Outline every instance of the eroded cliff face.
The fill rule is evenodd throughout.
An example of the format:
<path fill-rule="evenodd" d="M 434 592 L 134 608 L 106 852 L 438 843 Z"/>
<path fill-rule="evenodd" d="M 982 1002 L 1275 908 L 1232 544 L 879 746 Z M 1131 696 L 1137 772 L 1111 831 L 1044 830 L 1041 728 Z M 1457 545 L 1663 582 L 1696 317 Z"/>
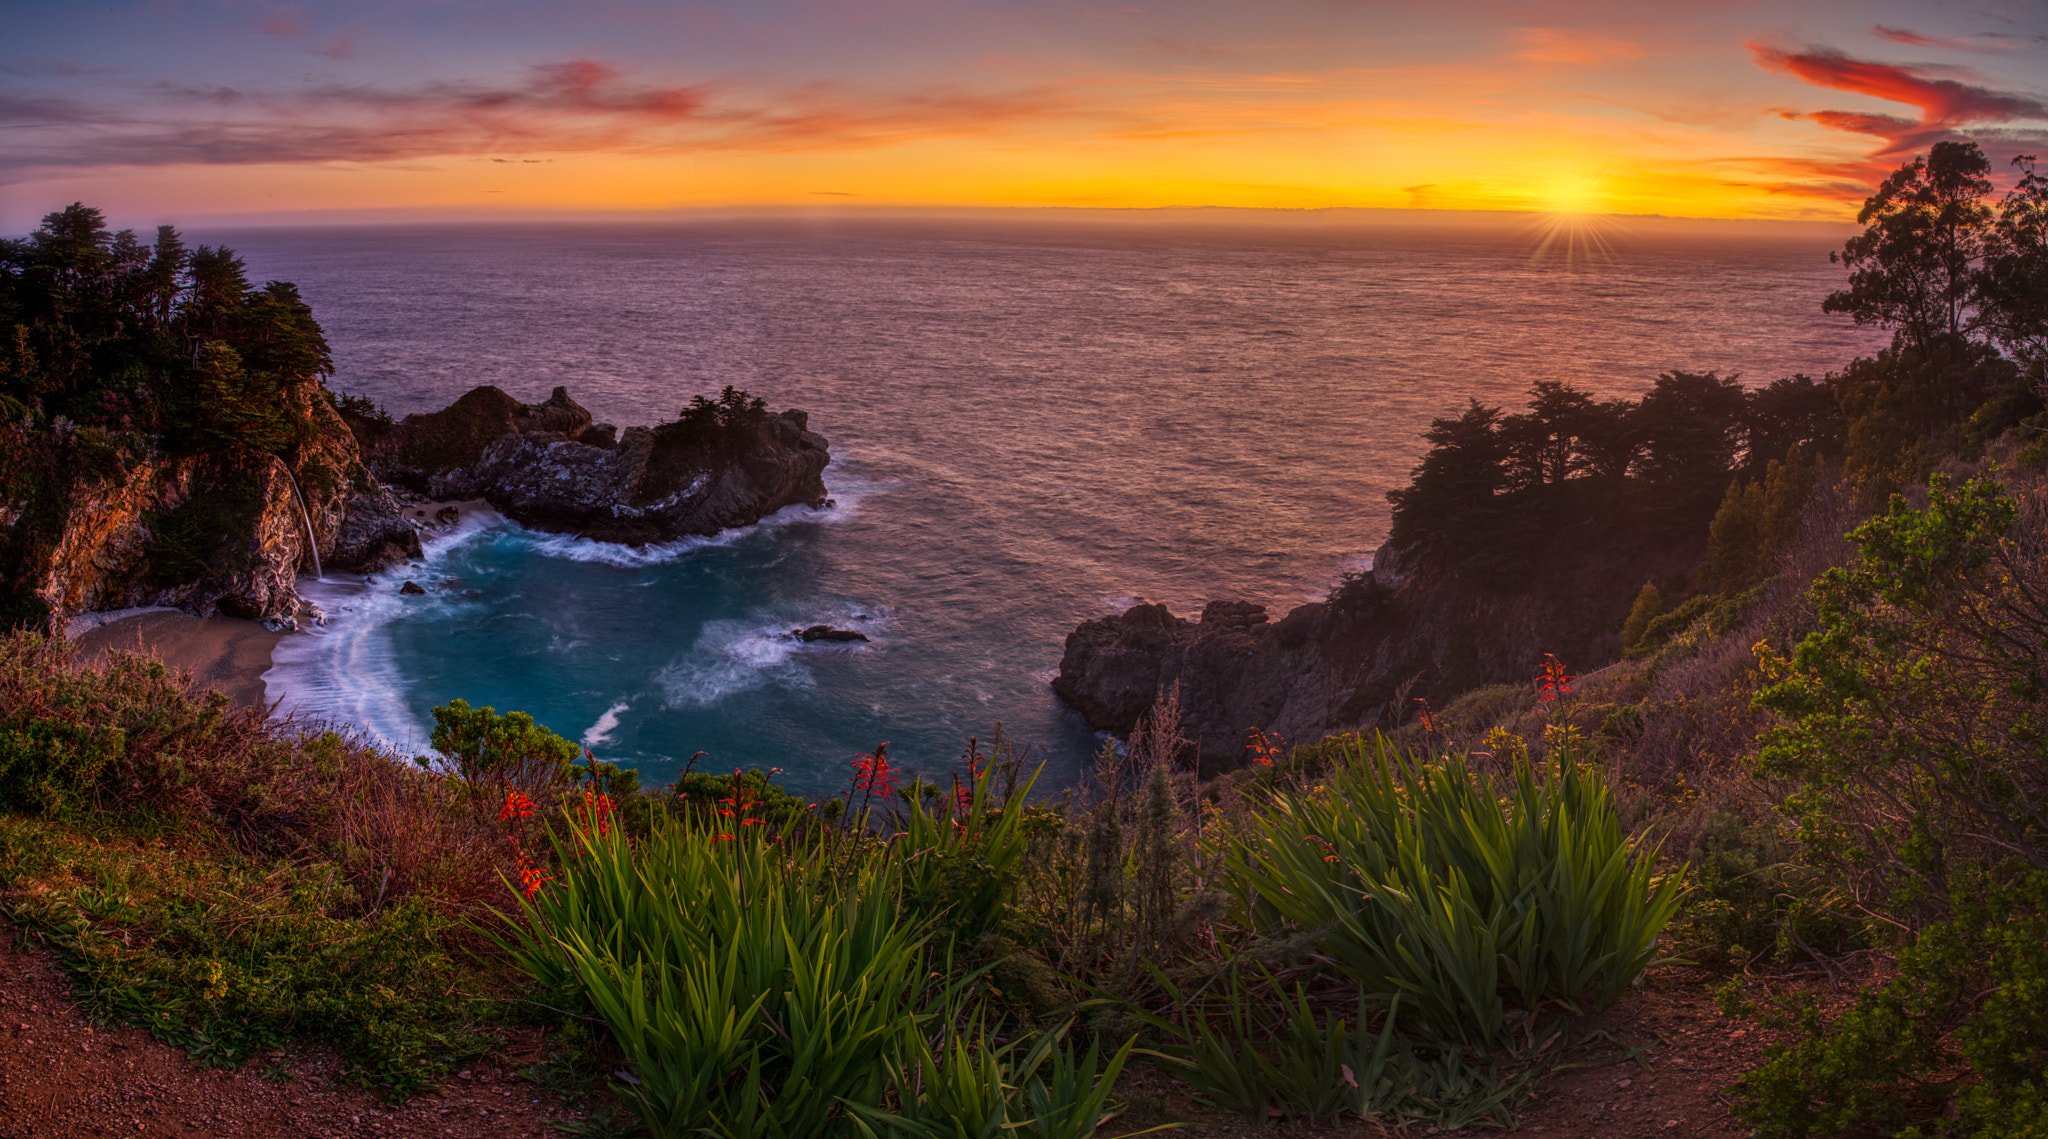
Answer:
<path fill-rule="evenodd" d="M 559 386 L 545 403 L 525 406 L 494 386 L 472 390 L 442 412 L 411 416 L 385 431 L 367 431 L 370 467 L 387 481 L 438 499 L 484 498 L 509 517 L 535 528 L 630 544 L 661 542 L 751 524 L 788 505 L 824 506 L 827 496 L 821 473 L 829 461 L 828 440 L 810 431 L 804 411 L 750 414 L 717 431 L 692 436 L 671 426 L 617 428 L 598 423 Z"/>
<path fill-rule="evenodd" d="M 297 593 L 295 580 L 314 571 L 313 548 L 328 569 L 369 573 L 421 552 L 417 534 L 402 516 L 396 499 L 370 476 L 352 435 L 318 386 L 305 384 L 287 394 L 294 416 L 309 426 L 287 456 L 232 449 L 185 455 L 147 447 L 138 454 L 109 449 L 66 432 L 22 444 L 49 449 L 37 522 L 50 533 L 27 562 L 34 593 L 56 621 L 80 613 L 170 604 L 204 616 L 215 612 L 292 624 L 309 615 Z M 87 446 L 116 458 L 82 461 Z"/>
<path fill-rule="evenodd" d="M 1185 731 L 1194 742 L 1205 775 L 1243 765 L 1249 729 L 1257 728 L 1298 744 L 1338 732 L 1401 724 L 1414 715 L 1418 698 L 1437 705 L 1476 686 L 1527 681 L 1551 652 L 1577 673 L 1620 658 L 1619 630 L 1637 589 L 1647 580 L 1669 580 L 1696 565 L 1703 551 L 1698 539 L 1647 547 L 1628 528 L 1587 526 L 1558 535 L 1510 580 L 1481 578 L 1416 558 L 1411 551 L 1384 548 L 1375 555 L 1375 569 L 1326 601 L 1304 605 L 1271 622 L 1262 606 L 1232 601 L 1211 602 L 1193 622 L 1151 603 L 1082 624 L 1069 635 L 1054 690 L 1096 729 L 1127 734 L 1163 690 L 1179 683 Z"/>

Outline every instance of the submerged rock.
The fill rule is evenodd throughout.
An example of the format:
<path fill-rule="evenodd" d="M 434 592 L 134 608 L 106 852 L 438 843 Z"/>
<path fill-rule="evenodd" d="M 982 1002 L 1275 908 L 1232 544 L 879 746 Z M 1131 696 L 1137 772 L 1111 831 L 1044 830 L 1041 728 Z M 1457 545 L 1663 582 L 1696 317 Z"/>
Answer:
<path fill-rule="evenodd" d="M 425 595 L 427 591 L 414 581 L 408 580 L 400 587 L 398 592 L 403 595 Z"/>
<path fill-rule="evenodd" d="M 792 630 L 791 636 L 806 643 L 824 642 L 867 642 L 871 639 L 858 631 L 842 629 L 821 624 L 811 626 L 801 630 Z"/>

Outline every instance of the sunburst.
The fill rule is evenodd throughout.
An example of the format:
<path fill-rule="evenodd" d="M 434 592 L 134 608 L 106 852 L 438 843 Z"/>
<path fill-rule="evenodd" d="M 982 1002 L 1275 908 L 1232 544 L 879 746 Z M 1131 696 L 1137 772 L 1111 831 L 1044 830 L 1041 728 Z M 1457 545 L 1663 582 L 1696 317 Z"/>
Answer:
<path fill-rule="evenodd" d="M 1581 263 L 1613 263 L 1615 259 L 1610 239 L 1619 236 L 1621 227 L 1610 218 L 1594 213 L 1557 212 L 1545 216 L 1532 230 L 1533 244 L 1529 259 L 1532 265 L 1553 257 L 1561 260 L 1567 268 Z"/>

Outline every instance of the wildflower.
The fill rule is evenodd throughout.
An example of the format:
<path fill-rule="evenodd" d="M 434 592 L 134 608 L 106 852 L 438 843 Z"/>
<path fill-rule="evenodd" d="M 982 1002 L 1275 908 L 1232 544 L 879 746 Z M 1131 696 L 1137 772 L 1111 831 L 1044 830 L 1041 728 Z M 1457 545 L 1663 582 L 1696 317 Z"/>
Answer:
<path fill-rule="evenodd" d="M 526 899 L 531 900 L 544 883 L 553 880 L 553 875 L 528 863 L 522 863 L 520 870 L 520 881 L 521 889 Z"/>
<path fill-rule="evenodd" d="M 553 875 L 536 865 L 524 852 L 515 836 L 508 836 L 512 842 L 519 874 L 519 888 L 526 899 L 530 901 L 545 883 L 553 880 Z"/>
<path fill-rule="evenodd" d="M 889 763 L 886 750 L 889 745 L 885 742 L 877 747 L 874 754 L 859 754 L 852 762 L 856 774 L 853 790 L 865 796 L 878 792 L 887 795 L 895 794 L 901 771 Z"/>
<path fill-rule="evenodd" d="M 1335 854 L 1334 845 L 1317 835 L 1311 834 L 1304 836 L 1304 844 L 1313 844 L 1318 847 L 1324 852 L 1322 858 L 1325 863 L 1341 863 L 1341 858 Z"/>
<path fill-rule="evenodd" d="M 607 838 L 611 831 L 611 820 L 615 807 L 608 795 L 597 789 L 595 780 L 585 783 L 583 790 L 583 802 L 575 811 L 574 823 L 581 832 Z"/>
<path fill-rule="evenodd" d="M 1545 660 L 1534 681 L 1539 702 L 1547 703 L 1561 696 L 1573 693 L 1571 682 L 1578 678 L 1567 673 L 1563 664 L 1554 654 L 1545 653 Z"/>
<path fill-rule="evenodd" d="M 1263 766 L 1272 767 L 1277 759 L 1284 754 L 1284 739 L 1276 733 L 1270 734 L 1256 727 L 1248 728 L 1248 742 L 1246 746 L 1252 761 Z"/>
<path fill-rule="evenodd" d="M 534 814 L 535 806 L 532 800 L 520 790 L 509 790 L 498 816 L 500 821 L 508 821 L 518 818 L 530 817 Z"/>
<path fill-rule="evenodd" d="M 1418 697 L 1413 700 L 1419 705 L 1418 719 L 1426 733 L 1435 734 L 1438 730 L 1438 723 L 1426 699 Z"/>

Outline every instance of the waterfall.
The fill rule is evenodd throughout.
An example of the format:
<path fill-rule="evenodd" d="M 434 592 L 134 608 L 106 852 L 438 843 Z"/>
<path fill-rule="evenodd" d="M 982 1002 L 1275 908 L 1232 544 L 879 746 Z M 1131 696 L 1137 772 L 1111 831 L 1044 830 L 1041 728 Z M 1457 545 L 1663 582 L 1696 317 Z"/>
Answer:
<path fill-rule="evenodd" d="M 315 570 L 315 580 L 325 581 L 317 546 L 317 540 L 311 521 L 305 498 L 288 464 L 284 464 L 280 460 L 292 485 L 296 502 L 303 521 Z"/>

